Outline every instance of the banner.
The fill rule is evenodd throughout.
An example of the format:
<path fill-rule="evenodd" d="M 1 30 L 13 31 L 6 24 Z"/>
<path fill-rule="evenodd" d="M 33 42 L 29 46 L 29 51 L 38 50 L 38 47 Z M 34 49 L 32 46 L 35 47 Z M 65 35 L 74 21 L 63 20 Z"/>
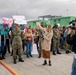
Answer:
<path fill-rule="evenodd" d="M 6 26 L 7 24 L 9 28 L 12 26 L 13 20 L 14 19 L 8 18 L 4 18 L 6 17 L 2 18 L 2 22 L 4 25 L 4 29 Z"/>
<path fill-rule="evenodd" d="M 27 24 L 27 22 L 25 16 L 18 16 L 14 15 L 13 17 L 14 21 L 14 23 L 24 25 L 22 24 Z"/>

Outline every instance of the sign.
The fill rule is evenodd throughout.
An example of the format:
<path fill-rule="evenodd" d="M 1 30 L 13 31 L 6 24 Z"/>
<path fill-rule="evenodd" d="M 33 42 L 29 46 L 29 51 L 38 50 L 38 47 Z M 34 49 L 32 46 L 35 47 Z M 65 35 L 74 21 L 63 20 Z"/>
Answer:
<path fill-rule="evenodd" d="M 27 22 L 25 16 L 13 16 L 14 22 L 14 23 L 19 24 L 27 24 Z"/>
<path fill-rule="evenodd" d="M 7 24 L 9 28 L 10 28 L 13 22 L 13 19 L 9 18 L 2 17 L 4 18 L 2 18 L 2 22 L 4 25 L 4 29 L 6 27 L 6 23 Z"/>

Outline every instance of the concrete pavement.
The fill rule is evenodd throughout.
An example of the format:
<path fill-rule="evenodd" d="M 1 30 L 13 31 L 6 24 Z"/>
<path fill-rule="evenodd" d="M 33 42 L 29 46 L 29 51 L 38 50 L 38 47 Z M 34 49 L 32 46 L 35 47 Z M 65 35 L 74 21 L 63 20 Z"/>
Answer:
<path fill-rule="evenodd" d="M 73 58 L 73 53 L 67 54 L 63 53 L 65 52 L 63 50 L 61 55 L 56 54 L 58 55 L 54 56 L 54 55 L 51 56 L 52 66 L 50 66 L 47 64 L 46 66 L 42 66 L 43 62 L 43 58 L 40 58 L 39 60 L 38 55 L 33 55 L 33 58 L 29 57 L 31 58 L 26 58 L 26 56 L 24 55 L 22 56 L 25 62 L 22 63 L 17 61 L 17 64 L 13 64 L 13 62 L 12 55 L 11 57 L 9 53 L 7 53 L 5 61 L 4 59 L 3 62 L 4 62 L 17 72 L 19 75 L 70 75 L 71 71 L 71 69 Z M 8 72 L 7 71 L 9 70 L 5 70 L 3 66 L 1 64 L 0 67 L 0 75 L 12 75 Z M 4 73 L 5 72 L 7 73 Z"/>

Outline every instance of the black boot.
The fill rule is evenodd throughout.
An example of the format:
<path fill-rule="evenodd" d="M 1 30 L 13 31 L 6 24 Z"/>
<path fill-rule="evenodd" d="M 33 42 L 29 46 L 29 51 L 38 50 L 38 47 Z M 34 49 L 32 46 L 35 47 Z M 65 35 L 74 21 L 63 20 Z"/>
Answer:
<path fill-rule="evenodd" d="M 60 49 L 57 49 L 57 54 L 61 54 Z"/>
<path fill-rule="evenodd" d="M 5 59 L 4 55 L 2 53 L 2 59 Z"/>
<path fill-rule="evenodd" d="M 47 64 L 47 62 L 48 61 L 44 60 L 43 66 Z"/>
<path fill-rule="evenodd" d="M 0 55 L 0 60 L 2 60 L 2 57 Z"/>
<path fill-rule="evenodd" d="M 66 54 L 69 54 L 69 51 L 67 49 Z"/>
<path fill-rule="evenodd" d="M 29 58 L 29 56 L 27 54 L 27 58 Z"/>
<path fill-rule="evenodd" d="M 25 61 L 21 58 L 19 58 L 19 62 L 23 62 Z"/>
<path fill-rule="evenodd" d="M 57 54 L 62 54 L 59 52 L 57 52 Z"/>
<path fill-rule="evenodd" d="M 49 59 L 49 66 L 51 66 L 51 61 Z"/>
<path fill-rule="evenodd" d="M 30 57 L 33 57 L 31 54 Z"/>
<path fill-rule="evenodd" d="M 41 58 L 41 54 L 39 54 L 38 58 Z"/>
<path fill-rule="evenodd" d="M 55 51 L 53 51 L 53 55 L 56 55 Z"/>
<path fill-rule="evenodd" d="M 14 64 L 16 64 L 17 63 L 15 58 L 14 60 Z"/>

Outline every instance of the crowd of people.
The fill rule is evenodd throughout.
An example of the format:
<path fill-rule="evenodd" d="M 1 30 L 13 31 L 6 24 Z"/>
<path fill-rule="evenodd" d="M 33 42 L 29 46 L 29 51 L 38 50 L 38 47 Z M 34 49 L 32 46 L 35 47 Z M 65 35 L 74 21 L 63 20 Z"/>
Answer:
<path fill-rule="evenodd" d="M 66 40 L 68 33 L 68 28 L 70 27 L 64 27 L 66 26 L 60 27 L 59 28 L 57 24 L 56 24 L 52 27 L 49 23 L 49 25 L 46 26 L 48 27 L 44 27 L 44 23 L 42 22 L 43 23 L 36 22 L 36 28 L 31 28 L 31 27 L 27 25 L 28 26 L 25 26 L 24 30 L 20 30 L 20 25 L 18 24 L 14 24 L 14 30 L 11 30 L 11 27 L 9 30 L 8 35 L 1 35 L 1 45 L 0 56 L 0 60 L 5 59 L 5 56 L 8 50 L 9 54 L 10 52 L 12 57 L 13 55 L 13 60 L 15 65 L 17 63 L 16 59 L 17 61 L 17 55 L 20 62 L 24 62 L 24 60 L 22 58 L 22 51 L 23 51 L 27 58 L 32 57 L 33 57 L 32 52 L 32 47 L 34 43 L 36 44 L 38 53 L 38 58 L 44 57 L 42 58 L 44 58 L 44 62 L 43 65 L 46 65 L 47 63 L 46 59 L 48 59 L 49 66 L 51 66 L 51 52 L 54 55 L 61 54 L 60 50 L 61 51 L 63 49 L 64 49 L 66 54 L 72 53 L 71 52 L 72 46 L 69 45 L 69 43 L 68 45 Z M 71 37 L 75 34 L 75 30 L 73 29 L 72 28 Z"/>

